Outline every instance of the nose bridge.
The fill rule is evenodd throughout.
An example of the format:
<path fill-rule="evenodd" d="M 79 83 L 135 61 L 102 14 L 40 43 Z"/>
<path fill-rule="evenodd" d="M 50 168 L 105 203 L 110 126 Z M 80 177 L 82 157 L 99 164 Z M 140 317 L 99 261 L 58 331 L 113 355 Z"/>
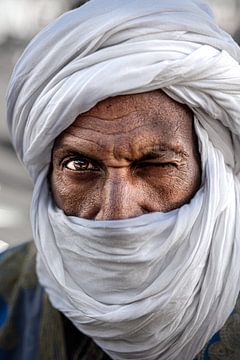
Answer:
<path fill-rule="evenodd" d="M 134 188 L 129 178 L 127 169 L 119 168 L 113 168 L 109 173 L 107 178 L 103 187 L 101 208 L 99 213 L 97 219 L 107 220 L 111 220 L 122 219 L 132 217 L 139 215 L 137 200 L 135 197 Z"/>

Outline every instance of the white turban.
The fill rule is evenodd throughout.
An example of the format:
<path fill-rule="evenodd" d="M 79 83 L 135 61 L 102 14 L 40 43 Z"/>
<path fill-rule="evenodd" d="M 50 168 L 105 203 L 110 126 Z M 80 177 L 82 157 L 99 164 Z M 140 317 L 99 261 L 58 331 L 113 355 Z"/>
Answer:
<path fill-rule="evenodd" d="M 79 329 L 91 337 L 114 359 L 162 360 L 177 359 L 192 360 L 214 333 L 221 328 L 233 309 L 240 289 L 240 186 L 239 182 L 240 164 L 240 50 L 231 37 L 217 27 L 208 6 L 197 0 L 92 0 L 80 8 L 67 13 L 45 28 L 29 45 L 16 66 L 10 83 L 8 95 L 8 122 L 13 143 L 34 182 L 32 213 L 33 232 L 38 251 L 38 275 L 54 306 L 68 316 Z M 202 165 L 202 186 L 189 204 L 168 213 L 155 213 L 121 221 L 93 221 L 67 216 L 55 206 L 48 189 L 47 178 L 53 143 L 56 137 L 75 120 L 78 115 L 88 110 L 98 102 L 111 96 L 144 92 L 160 88 L 174 99 L 189 106 L 194 114 L 194 124 L 198 136 Z"/>

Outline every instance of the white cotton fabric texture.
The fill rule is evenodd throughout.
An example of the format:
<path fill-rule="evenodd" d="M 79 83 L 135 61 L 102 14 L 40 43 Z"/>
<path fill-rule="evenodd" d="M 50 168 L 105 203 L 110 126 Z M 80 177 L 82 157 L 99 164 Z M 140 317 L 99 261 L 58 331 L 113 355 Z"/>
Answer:
<path fill-rule="evenodd" d="M 13 144 L 35 183 L 31 214 L 34 237 L 38 251 L 38 275 L 54 306 L 61 311 L 83 332 L 91 337 L 113 359 L 164 360 L 178 359 L 191 360 L 223 325 L 234 308 L 240 289 L 240 186 L 239 182 L 240 162 L 240 50 L 230 36 L 218 28 L 208 7 L 200 1 L 154 0 L 92 0 L 80 8 L 67 13 L 45 28 L 30 44 L 15 67 L 8 90 L 8 122 Z M 189 204 L 168 213 L 152 213 L 131 219 L 115 221 L 93 221 L 67 216 L 55 206 L 48 188 L 47 177 L 53 143 L 56 137 L 73 122 L 77 115 L 91 108 L 98 102 L 110 96 L 144 92 L 160 88 L 177 101 L 187 104 L 193 111 L 202 164 L 202 186 Z"/>

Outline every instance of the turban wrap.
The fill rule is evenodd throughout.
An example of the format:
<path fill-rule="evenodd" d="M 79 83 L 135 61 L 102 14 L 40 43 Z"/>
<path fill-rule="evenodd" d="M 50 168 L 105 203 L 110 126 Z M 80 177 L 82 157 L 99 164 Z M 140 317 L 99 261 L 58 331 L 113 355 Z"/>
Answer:
<path fill-rule="evenodd" d="M 92 0 L 78 9 L 68 12 L 41 31 L 28 46 L 16 66 L 10 82 L 7 103 L 8 122 L 13 144 L 33 180 L 34 188 L 31 216 L 34 236 L 38 251 L 37 271 L 40 281 L 46 289 L 53 305 L 67 315 L 79 329 L 91 337 L 114 359 L 177 359 L 192 360 L 214 333 L 221 328 L 235 306 L 240 287 L 240 187 L 239 183 L 240 163 L 240 51 L 233 39 L 215 24 L 211 11 L 205 4 L 197 0 Z M 202 170 L 202 185 L 190 203 L 168 213 L 151 213 L 132 219 L 116 221 L 94 221 L 67 216 L 54 205 L 47 182 L 52 147 L 56 137 L 73 122 L 78 115 L 88 110 L 98 102 L 111 96 L 146 92 L 160 89 L 177 101 L 188 105 L 194 115 L 194 125 L 198 136 Z"/>

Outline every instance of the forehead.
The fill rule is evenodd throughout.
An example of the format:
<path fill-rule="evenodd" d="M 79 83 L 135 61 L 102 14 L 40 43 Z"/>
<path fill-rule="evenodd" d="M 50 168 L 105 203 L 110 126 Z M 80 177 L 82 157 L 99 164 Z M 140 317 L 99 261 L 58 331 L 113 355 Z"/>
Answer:
<path fill-rule="evenodd" d="M 171 121 L 174 125 L 174 119 L 179 121 L 183 118 L 187 118 L 192 117 L 190 109 L 186 106 L 177 102 L 171 98 L 162 91 L 159 90 L 145 93 L 112 97 L 100 102 L 87 112 L 79 116 L 75 121 L 75 125 L 84 123 L 84 118 L 89 117 L 96 118 L 96 119 L 108 121 L 108 126 L 111 126 L 118 119 L 131 118 L 136 120 L 137 116 L 146 114 L 149 118 L 149 122 L 145 116 L 143 120 L 142 116 L 138 119 L 140 123 L 142 118 L 142 120 L 148 123 L 150 122 L 150 117 L 157 115 L 159 122 Z M 118 124 L 123 130 L 125 126 L 124 122 Z"/>
<path fill-rule="evenodd" d="M 94 141 L 100 146 L 111 146 L 112 143 L 132 144 L 138 146 L 149 146 L 166 143 L 172 146 L 181 144 L 185 147 L 192 143 L 192 113 L 188 107 L 175 101 L 161 91 L 154 91 L 146 93 L 113 97 L 100 102 L 88 111 L 78 116 L 71 126 L 63 132 L 59 138 L 60 145 L 74 142 L 89 141 Z"/>

